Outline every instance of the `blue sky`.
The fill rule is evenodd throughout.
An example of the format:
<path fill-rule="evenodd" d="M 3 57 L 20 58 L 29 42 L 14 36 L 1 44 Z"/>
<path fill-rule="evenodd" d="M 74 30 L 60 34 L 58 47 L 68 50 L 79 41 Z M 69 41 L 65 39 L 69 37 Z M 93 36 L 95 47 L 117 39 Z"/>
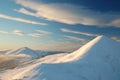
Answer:
<path fill-rule="evenodd" d="M 119 6 L 120 8 L 119 1 L 117 0 L 91 0 L 93 1 L 87 0 L 37 0 L 0 0 L 0 39 L 1 37 L 0 45 L 0 49 L 9 49 L 22 47 L 26 46 L 32 48 L 32 49 L 47 50 L 71 51 L 77 49 L 83 45 L 97 36 L 101 35 L 105 35 L 110 37 L 114 39 L 115 40 L 120 41 L 120 11 Z"/>

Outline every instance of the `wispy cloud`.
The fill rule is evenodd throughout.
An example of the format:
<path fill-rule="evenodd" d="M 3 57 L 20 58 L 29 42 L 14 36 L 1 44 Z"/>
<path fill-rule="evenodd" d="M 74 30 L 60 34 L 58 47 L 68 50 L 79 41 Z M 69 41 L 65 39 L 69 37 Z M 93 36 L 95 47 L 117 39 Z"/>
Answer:
<path fill-rule="evenodd" d="M 81 41 L 85 41 L 85 39 L 76 37 L 74 36 L 64 36 L 64 37 L 72 40 Z"/>
<path fill-rule="evenodd" d="M 47 42 L 52 44 L 44 45 L 41 46 L 41 44 L 36 45 L 36 47 L 40 47 L 42 51 L 43 50 L 51 50 L 52 47 L 52 50 L 64 51 L 71 52 L 78 49 L 82 46 L 84 46 L 82 45 L 86 43 L 81 43 L 83 42 L 79 43 L 81 42 L 77 43 L 69 41 L 66 42 L 54 40 L 49 40 L 51 41 Z M 64 46 L 66 47 L 63 47 Z"/>
<path fill-rule="evenodd" d="M 120 42 L 120 38 L 116 37 L 112 37 L 112 39 L 117 41 Z"/>
<path fill-rule="evenodd" d="M 14 30 L 10 32 L 6 31 L 0 30 L 0 33 L 3 34 L 17 35 L 20 36 L 28 36 L 32 37 L 39 38 L 45 37 L 52 34 L 53 33 L 48 31 L 42 30 L 36 30 L 35 33 L 26 33 L 20 30 Z"/>
<path fill-rule="evenodd" d="M 36 14 L 35 16 L 35 13 L 30 12 L 24 8 L 20 8 L 19 10 L 15 9 L 13 10 L 27 15 L 34 16 L 38 17 L 37 16 Z"/>
<path fill-rule="evenodd" d="M 43 18 L 50 21 L 55 21 L 68 24 L 73 24 L 71 25 L 78 24 L 93 26 L 106 27 L 112 26 L 116 27 L 120 27 L 120 16 L 119 12 L 114 12 L 116 13 L 111 12 L 107 12 L 105 13 L 101 12 L 97 12 L 92 10 L 85 7 L 78 6 L 70 4 L 53 3 L 49 3 L 47 4 L 39 2 L 39 3 L 32 0 L 16 0 L 16 3 L 22 5 L 22 6 L 33 10 L 37 12 L 31 12 L 27 10 L 24 8 L 22 8 L 18 10 L 15 11 L 17 11 L 24 14 L 37 17 Z"/>
<path fill-rule="evenodd" d="M 52 34 L 53 33 L 48 31 L 42 30 L 36 30 L 36 33 L 27 34 L 29 35 L 27 36 L 35 37 L 39 38 L 47 36 Z"/>
<path fill-rule="evenodd" d="M 14 30 L 10 32 L 6 31 L 0 30 L 0 33 L 3 34 L 14 34 L 20 36 L 24 36 L 25 34 L 23 31 L 19 30 Z"/>
<path fill-rule="evenodd" d="M 27 23 L 40 25 L 48 25 L 45 23 L 38 22 L 30 20 L 29 20 L 22 18 L 12 17 L 4 14 L 0 14 L 0 18 L 11 20 L 14 20 L 15 21 Z"/>
<path fill-rule="evenodd" d="M 42 34 L 48 35 L 52 34 L 52 32 L 41 30 L 35 30 L 38 32 Z"/>
<path fill-rule="evenodd" d="M 64 28 L 61 28 L 61 31 L 64 32 L 70 33 L 79 34 L 87 36 L 100 36 L 97 34 L 92 34 L 90 33 L 77 31 Z"/>
<path fill-rule="evenodd" d="M 109 26 L 113 26 L 120 27 L 120 18 L 112 21 L 110 21 L 112 22 L 107 25 Z"/>
<path fill-rule="evenodd" d="M 0 29 L 0 33 L 5 34 L 9 33 L 8 32 L 1 30 Z"/>
<path fill-rule="evenodd" d="M 32 34 L 28 34 L 28 36 L 39 38 L 43 37 L 44 35 L 43 34 L 35 33 L 30 33 Z"/>
<path fill-rule="evenodd" d="M 25 35 L 23 31 L 19 30 L 16 30 L 12 31 L 12 35 L 13 34 L 21 36 Z"/>

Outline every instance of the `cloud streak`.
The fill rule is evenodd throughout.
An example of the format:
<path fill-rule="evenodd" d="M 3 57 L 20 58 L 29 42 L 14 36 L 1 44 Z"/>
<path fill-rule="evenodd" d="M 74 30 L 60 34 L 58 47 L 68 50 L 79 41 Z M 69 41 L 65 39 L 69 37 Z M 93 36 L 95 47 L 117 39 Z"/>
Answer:
<path fill-rule="evenodd" d="M 11 20 L 21 22 L 33 24 L 42 25 L 48 25 L 46 23 L 42 23 L 34 21 L 21 18 L 13 17 L 7 15 L 1 14 L 0 13 L 0 18 Z"/>
<path fill-rule="evenodd" d="M 85 41 L 85 39 L 76 37 L 74 36 L 64 36 L 64 37 L 72 40 L 81 41 Z"/>
<path fill-rule="evenodd" d="M 31 12 L 25 9 L 26 8 L 22 8 L 18 10 L 16 10 L 16 11 L 24 14 L 37 17 L 46 19 L 46 20 L 59 22 L 72 25 L 79 24 L 91 26 L 108 27 L 114 26 L 112 27 L 120 27 L 120 17 L 119 12 L 114 12 L 116 13 L 110 12 L 103 13 L 101 12 L 97 12 L 87 8 L 86 7 L 78 6 L 70 4 L 53 3 L 49 3 L 47 4 L 39 2 L 39 3 L 32 0 L 16 0 L 16 3 L 22 5 L 22 6 L 33 10 L 36 12 Z"/>
<path fill-rule="evenodd" d="M 11 32 L 13 33 L 11 34 L 19 35 L 20 36 L 24 36 L 25 35 L 23 31 L 19 30 L 15 30 Z"/>
<path fill-rule="evenodd" d="M 30 33 L 32 34 L 28 34 L 28 36 L 35 37 L 36 38 L 40 38 L 44 36 L 43 34 L 35 33 Z"/>
<path fill-rule="evenodd" d="M 48 35 L 52 34 L 52 32 L 41 30 L 35 30 L 38 32 L 42 34 Z"/>
<path fill-rule="evenodd" d="M 47 36 L 52 34 L 53 33 L 48 31 L 42 30 L 36 30 L 36 33 L 32 33 L 27 35 L 29 36 L 39 38 Z"/>
<path fill-rule="evenodd" d="M 79 44 L 74 42 L 68 41 L 66 42 L 53 40 L 48 42 L 51 44 L 45 45 L 40 46 L 42 45 L 40 44 L 36 45 L 36 47 L 40 47 L 42 51 L 43 50 L 51 50 L 52 47 L 52 50 L 64 51 L 69 52 L 73 52 L 73 51 L 78 49 L 79 48 L 83 45 L 83 43 L 79 43 Z M 85 43 L 84 42 L 84 44 L 85 44 Z M 63 47 L 64 46 L 66 47 Z"/>
<path fill-rule="evenodd" d="M 117 41 L 120 42 L 120 38 L 116 37 L 112 37 L 112 39 Z"/>
<path fill-rule="evenodd" d="M 9 34 L 21 36 L 28 36 L 32 37 L 39 38 L 45 37 L 52 34 L 52 32 L 41 30 L 36 30 L 35 33 L 24 33 L 23 31 L 19 30 L 14 30 L 10 32 L 5 31 L 1 30 L 0 29 L 0 33 L 3 34 Z"/>
<path fill-rule="evenodd" d="M 88 36 L 100 36 L 97 34 L 92 34 L 90 33 L 77 31 L 64 28 L 61 28 L 61 30 L 62 32 L 71 33 L 83 35 Z"/>
<path fill-rule="evenodd" d="M 8 34 L 8 32 L 0 30 L 0 33 L 3 34 Z"/>
<path fill-rule="evenodd" d="M 35 13 L 30 12 L 24 8 L 20 8 L 19 10 L 15 9 L 13 10 L 18 12 L 21 13 L 32 16 L 36 16 L 37 18 L 37 15 L 33 14 Z"/>
<path fill-rule="evenodd" d="M 24 36 L 25 34 L 23 31 L 19 30 L 13 30 L 12 32 L 8 32 L 6 31 L 0 30 L 0 33 L 3 34 L 12 34 L 20 36 Z"/>

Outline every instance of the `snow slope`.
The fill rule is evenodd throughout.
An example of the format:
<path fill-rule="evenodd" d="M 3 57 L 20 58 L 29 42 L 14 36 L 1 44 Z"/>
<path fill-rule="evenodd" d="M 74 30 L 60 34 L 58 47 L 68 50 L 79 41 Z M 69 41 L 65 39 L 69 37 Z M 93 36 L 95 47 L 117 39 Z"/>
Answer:
<path fill-rule="evenodd" d="M 120 80 L 120 57 L 120 43 L 117 42 L 104 36 L 99 36 L 82 47 L 78 50 L 72 53 L 65 56 L 59 60 L 59 62 L 63 62 L 65 63 L 53 64 L 43 64 L 34 69 L 34 70 L 44 74 L 37 74 L 39 80 L 45 80 L 43 79 L 50 80 Z M 31 80 L 35 77 L 34 75 Z"/>
<path fill-rule="evenodd" d="M 40 80 L 38 79 L 32 79 L 31 77 L 34 75 L 40 74 L 36 71 L 34 71 L 36 67 L 42 64 L 43 63 L 57 63 L 55 61 L 64 56 L 68 54 L 63 54 L 59 53 L 61 54 L 56 54 L 47 56 L 39 59 L 28 62 L 27 63 L 26 65 L 23 65 L 11 70 L 8 70 L 2 73 L 0 73 L 0 79 L 3 80 Z"/>
<path fill-rule="evenodd" d="M 0 55 L 0 72 L 8 69 L 13 69 L 18 66 L 22 64 L 27 61 L 30 61 L 28 60 L 27 59 L 25 54 L 25 56 L 23 55 Z"/>
<path fill-rule="evenodd" d="M 69 54 L 58 61 L 62 62 L 75 61 L 77 60 L 82 61 L 79 59 L 85 58 L 83 59 L 87 58 L 89 59 L 89 58 L 91 59 L 96 57 L 105 58 L 103 59 L 108 58 L 118 58 L 120 55 L 119 51 L 120 53 L 120 43 L 113 40 L 105 36 L 99 36 L 97 37 L 91 41 L 87 43 L 87 44 L 83 46 L 79 49 L 70 54 Z M 89 57 L 93 57 L 91 58 Z"/>
<path fill-rule="evenodd" d="M 120 43 L 113 40 L 107 37 L 103 36 L 98 36 L 98 37 L 89 42 L 85 45 L 76 51 L 70 54 L 65 55 L 58 57 L 57 57 L 58 59 L 52 59 L 54 63 L 47 61 L 50 62 L 46 64 L 42 64 L 40 63 L 44 63 L 44 59 L 39 62 L 39 60 L 37 63 L 30 65 L 29 65 L 25 67 L 19 68 L 15 70 L 9 71 L 5 74 L 2 74 L 1 78 L 3 79 L 1 80 L 120 80 Z M 15 71 L 19 71 L 18 74 L 15 75 L 10 78 L 7 79 L 6 76 L 7 75 L 10 73 L 15 72 Z M 50 58 L 57 58 L 54 56 L 50 56 L 52 57 Z M 32 66 L 34 67 L 31 67 Z"/>
<path fill-rule="evenodd" d="M 29 80 L 63 80 L 120 80 L 120 76 L 119 78 L 120 72 L 120 53 L 120 43 L 117 42 L 104 36 L 99 36 L 88 43 L 76 51 L 70 54 L 69 54 L 58 60 L 58 62 L 62 62 L 64 63 L 52 64 L 43 64 L 38 66 L 32 70 L 30 71 L 37 71 L 37 74 L 35 75 L 27 74 L 27 76 L 29 76 L 33 76 L 30 78 L 28 77 L 28 79 Z M 23 79 L 23 80 L 27 80 L 27 79 Z"/>

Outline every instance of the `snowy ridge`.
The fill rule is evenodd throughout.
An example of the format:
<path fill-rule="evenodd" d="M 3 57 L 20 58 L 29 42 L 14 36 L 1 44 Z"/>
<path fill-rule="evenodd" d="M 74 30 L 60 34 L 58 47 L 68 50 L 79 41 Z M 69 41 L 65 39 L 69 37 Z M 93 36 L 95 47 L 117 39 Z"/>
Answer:
<path fill-rule="evenodd" d="M 28 62 L 29 63 L 23 66 L 20 66 L 12 70 L 8 70 L 4 73 L 0 74 L 0 79 L 4 80 L 39 80 L 38 77 L 38 75 L 36 79 L 34 78 L 32 79 L 33 74 L 34 75 L 37 75 L 42 74 L 35 70 L 35 69 L 41 65 L 43 63 L 56 63 L 53 61 L 55 61 L 59 58 L 64 56 L 68 54 L 53 54 L 55 55 L 50 55 L 37 60 L 35 60 Z"/>
<path fill-rule="evenodd" d="M 79 49 L 70 54 L 69 54 L 61 59 L 60 61 L 63 62 L 73 61 L 81 59 L 84 55 L 91 55 L 96 56 L 94 55 L 101 56 L 103 55 L 104 57 L 106 54 L 106 56 L 111 54 L 112 56 L 114 52 L 114 55 L 120 55 L 118 52 L 120 51 L 120 43 L 113 40 L 105 36 L 99 36 L 97 37 L 83 46 Z"/>
<path fill-rule="evenodd" d="M 15 70 L 9 71 L 6 73 L 1 75 L 1 79 L 4 80 L 120 80 L 120 59 L 120 43 L 113 40 L 107 37 L 103 36 L 98 36 L 98 37 L 89 42 L 82 47 L 76 51 L 70 54 L 62 55 L 52 55 L 36 61 L 35 62 L 34 64 L 29 64 L 28 66 L 16 68 Z M 12 78 L 6 78 L 6 75 L 8 75 Z M 14 74 L 13 75 L 9 74 L 10 73 Z M 16 74 L 17 73 L 19 74 Z"/>
<path fill-rule="evenodd" d="M 120 43 L 117 42 L 107 37 L 103 36 L 98 36 L 98 37 L 94 39 L 88 43 L 78 50 L 72 53 L 67 55 L 60 59 L 60 61 L 65 62 L 66 63 L 52 64 L 43 64 L 37 67 L 35 70 L 45 74 L 39 75 L 40 74 L 36 74 L 38 75 L 40 79 L 38 80 L 45 80 L 43 79 L 52 80 L 120 80 L 120 76 L 119 78 L 120 72 L 120 68 L 119 70 L 120 64 L 120 47 Z M 56 73 L 57 71 L 57 75 Z M 56 76 L 58 77 L 55 77 Z"/>

